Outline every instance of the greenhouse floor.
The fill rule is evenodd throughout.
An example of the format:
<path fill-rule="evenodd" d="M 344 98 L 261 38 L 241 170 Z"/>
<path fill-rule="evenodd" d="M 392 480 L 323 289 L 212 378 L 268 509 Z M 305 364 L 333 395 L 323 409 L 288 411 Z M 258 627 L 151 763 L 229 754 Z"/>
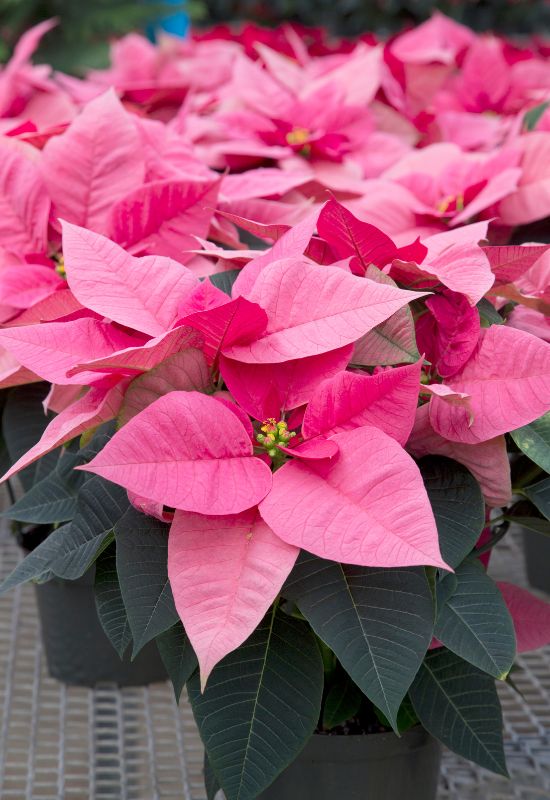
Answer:
<path fill-rule="evenodd" d="M 0 800 L 204 800 L 202 780 L 202 749 L 189 706 L 183 699 L 178 709 L 170 685 L 162 684 L 120 690 L 110 685 L 102 685 L 93 690 L 64 686 L 48 676 L 42 651 L 32 586 L 22 587 L 0 599 Z M 504 685 L 500 687 L 506 723 L 506 745 L 511 782 L 494 776 L 446 752 L 438 800 L 541 800 L 550 798 L 550 648 L 519 658 L 521 670 L 514 677 L 521 696 Z M 526 584 L 520 539 L 511 536 L 497 548 L 491 572 L 499 577 Z M 20 554 L 5 528 L 0 534 L 0 578 L 15 566 Z"/>

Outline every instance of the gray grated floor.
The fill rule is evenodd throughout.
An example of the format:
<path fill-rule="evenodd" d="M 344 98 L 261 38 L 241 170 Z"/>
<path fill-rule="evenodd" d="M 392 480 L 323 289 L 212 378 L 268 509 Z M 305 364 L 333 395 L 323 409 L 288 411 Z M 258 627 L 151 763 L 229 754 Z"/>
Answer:
<path fill-rule="evenodd" d="M 178 709 L 169 684 L 158 684 L 143 688 L 117 689 L 106 684 L 93 690 L 64 686 L 47 676 L 37 624 L 33 588 L 27 585 L 0 599 L 0 800 L 205 800 L 202 778 L 202 750 L 189 706 L 183 700 Z M 550 648 L 519 658 L 522 670 L 514 677 L 522 697 L 502 685 L 501 690 L 506 726 L 507 752 L 512 781 L 498 778 L 449 753 L 445 754 L 438 800 L 550 800 Z M 509 536 L 496 552 L 491 571 L 499 577 L 525 584 L 521 540 Z M 20 557 L 9 533 L 0 533 L 0 577 L 10 572 Z"/>

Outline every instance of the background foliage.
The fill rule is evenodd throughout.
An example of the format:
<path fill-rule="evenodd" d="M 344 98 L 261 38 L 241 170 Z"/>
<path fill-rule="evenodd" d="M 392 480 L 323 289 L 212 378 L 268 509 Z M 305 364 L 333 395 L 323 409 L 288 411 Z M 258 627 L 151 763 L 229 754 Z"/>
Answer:
<path fill-rule="evenodd" d="M 210 17 L 227 20 L 246 18 L 274 24 L 286 19 L 298 21 L 308 25 L 323 25 L 340 34 L 353 36 L 368 30 L 374 30 L 386 33 L 401 29 L 404 25 L 422 22 L 436 9 L 478 30 L 492 29 L 509 33 L 541 33 L 550 29 L 550 4 L 545 0 L 446 0 L 440 3 L 429 0 L 317 0 L 268 0 L 211 0 L 206 3 Z"/>
<path fill-rule="evenodd" d="M 93 0 L 84 3 L 73 0 L 0 0 L 0 60 L 7 58 L 22 32 L 38 22 L 54 17 L 59 19 L 60 24 L 45 37 L 35 58 L 35 63 L 47 63 L 66 72 L 79 72 L 87 68 L 97 68 L 105 66 L 108 62 L 109 40 L 137 29 L 144 29 L 156 19 L 175 12 L 186 7 L 193 21 L 200 20 L 205 6 L 199 1 L 175 3 L 149 2 L 145 0 Z"/>

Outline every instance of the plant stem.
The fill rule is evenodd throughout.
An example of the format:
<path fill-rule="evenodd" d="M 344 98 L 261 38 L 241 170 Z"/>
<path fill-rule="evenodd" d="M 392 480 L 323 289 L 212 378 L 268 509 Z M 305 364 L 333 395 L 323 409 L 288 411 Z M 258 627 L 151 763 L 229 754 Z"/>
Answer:
<path fill-rule="evenodd" d="M 482 546 L 474 549 L 473 553 L 477 556 L 481 555 L 493 549 L 496 544 L 505 536 L 508 531 L 510 524 L 506 519 L 503 524 L 498 526 L 493 536 Z"/>

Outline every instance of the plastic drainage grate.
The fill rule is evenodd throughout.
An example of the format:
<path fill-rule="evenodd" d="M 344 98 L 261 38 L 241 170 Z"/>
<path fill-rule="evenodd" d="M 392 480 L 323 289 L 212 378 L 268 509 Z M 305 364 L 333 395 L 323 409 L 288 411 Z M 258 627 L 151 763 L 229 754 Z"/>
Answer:
<path fill-rule="evenodd" d="M 144 688 L 119 689 L 110 685 L 99 685 L 93 690 L 62 685 L 47 675 L 40 639 L 32 587 L 24 587 L 0 598 L 0 799 L 6 800 L 205 800 L 202 778 L 202 749 L 189 706 L 184 700 L 177 707 L 169 684 L 157 684 Z M 515 682 L 521 695 L 502 685 L 501 691 L 506 727 L 506 744 L 511 781 L 494 776 L 449 753 L 445 754 L 438 800 L 548 800 L 550 796 L 550 648 L 520 657 Z M 497 550 L 492 565 L 493 575 L 522 584 L 526 583 L 520 539 L 511 535 Z M 0 577 L 10 572 L 20 555 L 10 535 L 4 530 L 0 535 Z"/>

